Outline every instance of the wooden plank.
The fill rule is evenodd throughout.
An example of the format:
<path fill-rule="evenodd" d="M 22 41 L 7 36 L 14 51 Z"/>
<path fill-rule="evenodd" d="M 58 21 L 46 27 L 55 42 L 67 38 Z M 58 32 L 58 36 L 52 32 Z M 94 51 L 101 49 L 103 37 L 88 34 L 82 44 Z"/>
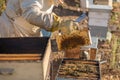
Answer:
<path fill-rule="evenodd" d="M 42 54 L 19 54 L 15 53 L 17 54 L 0 54 L 0 57 L 8 57 L 6 56 L 13 57 L 35 57 L 42 56 Z"/>
<path fill-rule="evenodd" d="M 24 60 L 41 60 L 41 58 L 39 57 L 16 57 L 18 58 L 12 57 L 14 58 L 0 58 L 0 61 L 11 61 Z"/>
<path fill-rule="evenodd" d="M 68 58 L 64 59 L 64 62 L 63 60 L 62 64 L 67 63 L 71 63 L 71 62 L 75 63 L 86 64 L 98 65 L 100 63 L 98 61 L 90 60 L 85 60 L 73 59 L 66 59 Z"/>
<path fill-rule="evenodd" d="M 97 49 L 91 48 L 90 51 L 90 60 L 95 60 L 96 56 Z"/>

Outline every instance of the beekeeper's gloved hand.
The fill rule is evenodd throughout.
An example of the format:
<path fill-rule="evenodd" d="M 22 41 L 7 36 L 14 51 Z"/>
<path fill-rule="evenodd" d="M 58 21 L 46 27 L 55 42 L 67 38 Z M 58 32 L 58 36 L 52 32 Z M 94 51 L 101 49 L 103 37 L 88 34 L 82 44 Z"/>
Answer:
<path fill-rule="evenodd" d="M 75 22 L 72 20 L 64 20 L 62 19 L 54 13 L 52 13 L 53 15 L 53 21 L 52 28 L 49 30 L 52 32 L 56 31 L 57 29 L 58 31 L 61 30 L 61 32 L 67 33 L 68 32 L 69 33 L 74 30 L 77 30 L 79 25 Z"/>
<path fill-rule="evenodd" d="M 58 28 L 61 32 L 61 33 L 65 34 L 69 34 L 74 31 L 79 30 L 78 26 L 79 28 L 79 24 L 75 22 L 72 20 L 62 20 L 60 24 L 59 23 Z"/>
<path fill-rule="evenodd" d="M 58 31 L 59 25 L 60 24 L 62 19 L 54 13 L 52 13 L 53 15 L 53 21 L 52 28 L 49 30 L 52 32 L 56 31 L 57 29 Z"/>

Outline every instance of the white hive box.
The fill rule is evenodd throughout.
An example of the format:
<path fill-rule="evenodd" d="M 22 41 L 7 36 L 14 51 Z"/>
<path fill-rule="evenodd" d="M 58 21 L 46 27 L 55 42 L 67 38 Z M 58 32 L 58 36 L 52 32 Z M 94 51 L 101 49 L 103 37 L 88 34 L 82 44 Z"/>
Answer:
<path fill-rule="evenodd" d="M 111 6 L 103 5 L 89 5 L 89 12 L 88 17 L 89 15 L 89 20 L 88 24 L 91 26 L 102 26 L 107 27 L 110 16 L 110 15 L 112 8 Z"/>
<path fill-rule="evenodd" d="M 108 23 L 108 20 L 106 19 L 102 20 L 104 19 L 91 19 L 90 17 L 89 21 L 89 25 L 92 26 L 103 26 L 107 27 Z"/>

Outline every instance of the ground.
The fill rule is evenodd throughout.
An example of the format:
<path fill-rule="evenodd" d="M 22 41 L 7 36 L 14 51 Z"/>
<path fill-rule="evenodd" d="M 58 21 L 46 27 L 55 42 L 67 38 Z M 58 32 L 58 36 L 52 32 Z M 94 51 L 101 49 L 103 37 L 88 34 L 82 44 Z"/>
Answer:
<path fill-rule="evenodd" d="M 111 58 L 113 58 L 113 55 L 110 53 L 112 53 L 112 49 L 114 46 L 113 47 L 114 41 L 115 40 L 111 41 L 111 43 L 104 42 L 100 43 L 99 44 L 99 49 L 104 50 L 102 51 L 106 51 L 105 52 L 103 59 L 107 60 L 107 62 L 101 65 L 102 80 L 120 80 L 120 70 L 117 68 L 115 68 L 111 67 Z M 53 11 L 59 16 L 63 19 L 73 19 L 71 20 L 78 18 L 82 13 L 82 9 L 80 7 L 80 3 L 79 1 L 81 0 L 62 0 L 66 3 L 64 5 L 60 5 L 56 7 L 55 7 Z M 119 31 L 120 27 L 119 21 L 120 13 L 119 15 L 120 9 L 120 4 L 116 4 L 113 6 L 115 6 L 113 10 L 112 9 L 111 17 L 112 15 L 109 25 L 110 26 L 116 26 L 117 28 L 116 27 L 117 31 L 116 33 L 116 29 L 114 32 L 113 30 L 113 34 L 116 34 L 114 35 L 120 37 L 119 32 L 120 34 L 120 29 Z M 60 65 L 60 61 L 57 61 L 56 59 L 56 63 L 58 63 L 53 65 L 58 66 L 59 63 Z M 112 16 L 113 14 L 115 16 Z M 53 75 L 56 76 L 56 74 Z"/>

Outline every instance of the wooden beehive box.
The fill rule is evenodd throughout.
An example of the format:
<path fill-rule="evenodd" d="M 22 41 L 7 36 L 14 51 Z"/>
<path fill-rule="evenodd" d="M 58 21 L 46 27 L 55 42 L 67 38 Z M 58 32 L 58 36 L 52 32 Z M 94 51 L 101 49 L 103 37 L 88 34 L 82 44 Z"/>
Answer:
<path fill-rule="evenodd" d="M 50 65 L 49 61 L 51 50 L 50 42 L 48 37 L 27 37 L 25 38 L 0 38 L 0 80 L 46 80 L 49 75 L 49 69 Z"/>
<path fill-rule="evenodd" d="M 99 62 L 90 60 L 86 60 L 72 59 L 63 59 L 63 60 L 60 67 L 59 68 L 58 73 L 56 77 L 56 80 L 101 80 L 101 75 L 100 66 Z"/>
<path fill-rule="evenodd" d="M 65 56 L 63 57 L 68 58 L 74 58 L 79 59 L 80 57 L 80 48 L 78 48 L 80 47 L 76 48 L 65 50 Z"/>

